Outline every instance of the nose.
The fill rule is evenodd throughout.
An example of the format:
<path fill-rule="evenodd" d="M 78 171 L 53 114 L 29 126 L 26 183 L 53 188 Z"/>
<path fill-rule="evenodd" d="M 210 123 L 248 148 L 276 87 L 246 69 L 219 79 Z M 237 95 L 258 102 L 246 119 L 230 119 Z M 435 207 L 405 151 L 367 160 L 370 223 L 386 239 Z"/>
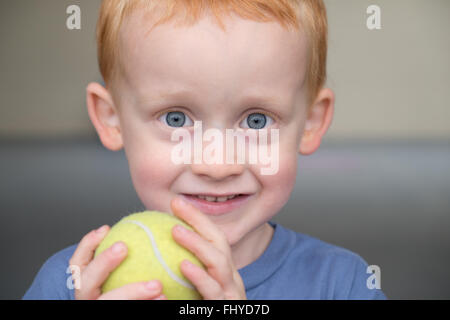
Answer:
<path fill-rule="evenodd" d="M 204 141 L 200 142 L 202 145 L 200 159 L 195 157 L 195 147 L 197 146 L 194 140 L 194 150 L 191 165 L 190 163 L 191 171 L 196 175 L 206 177 L 213 180 L 223 180 L 233 176 L 238 176 L 242 174 L 246 167 L 246 162 L 242 163 L 237 149 L 234 144 L 227 145 L 226 130 L 224 126 L 218 125 L 206 127 L 207 131 L 203 133 L 203 128 L 200 126 L 201 131 L 200 136 L 204 139 L 207 134 L 209 129 L 219 131 L 209 132 L 210 134 L 214 133 L 222 136 L 222 139 L 214 140 L 218 145 L 212 145 L 209 143 L 205 146 Z M 216 158 L 215 155 L 221 147 L 222 149 L 222 154 Z M 213 153 L 207 152 L 206 153 L 206 148 L 213 147 L 210 151 L 214 149 Z M 230 151 L 232 147 L 236 149 L 234 151 Z M 238 150 L 242 152 L 242 148 Z M 220 143 L 216 141 L 222 141 Z"/>
<path fill-rule="evenodd" d="M 191 169 L 193 173 L 200 176 L 204 176 L 214 180 L 223 180 L 229 177 L 233 176 L 237 176 L 243 173 L 244 169 L 244 164 L 235 164 L 237 163 L 231 164 L 226 163 L 224 164 L 210 164 L 202 163 L 200 164 L 192 164 Z"/>

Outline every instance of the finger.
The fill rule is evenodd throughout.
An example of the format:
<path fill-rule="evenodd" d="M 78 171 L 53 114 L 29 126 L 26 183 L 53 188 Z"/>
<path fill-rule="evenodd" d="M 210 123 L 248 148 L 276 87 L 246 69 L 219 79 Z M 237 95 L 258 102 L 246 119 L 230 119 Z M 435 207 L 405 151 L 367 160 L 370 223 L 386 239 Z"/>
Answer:
<path fill-rule="evenodd" d="M 77 297 L 81 299 L 97 299 L 101 293 L 101 287 L 110 274 L 125 258 L 127 254 L 127 246 L 122 242 L 120 241 L 115 243 L 92 260 L 92 261 L 84 270 L 81 274 L 81 287 Z"/>
<path fill-rule="evenodd" d="M 217 248 L 221 250 L 226 254 L 230 255 L 228 242 L 223 232 L 204 214 L 202 212 L 186 201 L 181 198 L 183 197 L 177 197 L 171 201 L 171 207 L 175 215 L 189 224 L 195 230 L 206 239 L 214 243 Z"/>
<path fill-rule="evenodd" d="M 227 256 L 198 234 L 179 225 L 176 225 L 172 231 L 172 235 L 175 241 L 190 251 L 204 264 L 211 276 L 224 286 L 228 286 L 233 280 L 232 266 Z"/>
<path fill-rule="evenodd" d="M 93 258 L 96 249 L 100 243 L 106 235 L 109 230 L 109 226 L 105 225 L 90 232 L 84 236 L 78 245 L 74 253 L 69 261 L 69 264 L 76 266 L 83 270 L 85 266 L 87 266 Z"/>
<path fill-rule="evenodd" d="M 181 271 L 186 278 L 195 286 L 197 290 L 200 294 L 205 300 L 221 300 L 225 298 L 223 289 L 218 282 L 213 279 L 205 270 L 192 263 L 185 259 L 180 266 Z"/>
<path fill-rule="evenodd" d="M 101 295 L 98 299 L 101 300 L 146 300 L 155 299 L 162 300 L 166 297 L 162 293 L 162 284 L 157 280 L 153 280 L 148 282 L 138 282 L 127 284 L 121 287 L 107 292 Z"/>

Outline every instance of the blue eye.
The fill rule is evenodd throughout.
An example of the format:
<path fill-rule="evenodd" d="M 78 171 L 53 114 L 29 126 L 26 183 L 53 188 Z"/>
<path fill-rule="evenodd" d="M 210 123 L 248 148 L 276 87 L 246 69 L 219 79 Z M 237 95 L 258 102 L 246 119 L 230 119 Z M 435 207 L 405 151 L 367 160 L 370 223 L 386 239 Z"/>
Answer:
<path fill-rule="evenodd" d="M 273 119 L 270 117 L 264 114 L 260 113 L 253 113 L 249 115 L 248 114 L 247 118 L 242 121 L 241 124 L 244 128 L 254 129 L 258 130 L 263 128 L 267 125 L 271 125 L 273 123 Z"/>
<path fill-rule="evenodd" d="M 188 126 L 193 126 L 193 123 L 191 119 L 182 112 L 180 111 L 171 111 L 173 112 L 168 112 L 160 116 L 159 120 L 171 127 L 181 127 L 185 126 L 185 124 Z"/>

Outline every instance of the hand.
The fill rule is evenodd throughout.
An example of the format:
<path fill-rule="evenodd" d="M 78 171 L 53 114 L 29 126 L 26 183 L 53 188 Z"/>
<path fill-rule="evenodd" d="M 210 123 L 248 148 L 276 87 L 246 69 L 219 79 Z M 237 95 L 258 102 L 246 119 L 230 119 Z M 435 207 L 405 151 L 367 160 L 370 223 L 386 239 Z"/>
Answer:
<path fill-rule="evenodd" d="M 217 300 L 228 299 L 233 300 L 246 299 L 246 294 L 243 282 L 233 262 L 230 247 L 224 233 L 205 215 L 192 205 L 180 198 L 175 198 L 171 203 L 171 207 L 174 214 L 191 226 L 197 233 L 180 226 L 175 226 L 172 231 L 172 235 L 175 241 L 193 253 L 206 267 L 206 271 L 186 260 L 181 263 L 181 271 L 186 278 L 195 286 L 204 299 L 211 300 Z"/>
<path fill-rule="evenodd" d="M 75 274 L 72 268 L 72 277 L 74 281 L 76 299 L 122 300 L 140 300 L 155 299 L 159 300 L 167 298 L 162 293 L 162 285 L 159 281 L 139 282 L 128 284 L 121 287 L 102 294 L 101 287 L 104 282 L 112 271 L 123 261 L 127 254 L 127 248 L 124 242 L 117 242 L 94 258 L 94 254 L 96 249 L 109 230 L 109 226 L 104 226 L 85 235 L 78 245 L 73 255 L 69 261 L 70 266 L 74 266 L 80 271 Z"/>

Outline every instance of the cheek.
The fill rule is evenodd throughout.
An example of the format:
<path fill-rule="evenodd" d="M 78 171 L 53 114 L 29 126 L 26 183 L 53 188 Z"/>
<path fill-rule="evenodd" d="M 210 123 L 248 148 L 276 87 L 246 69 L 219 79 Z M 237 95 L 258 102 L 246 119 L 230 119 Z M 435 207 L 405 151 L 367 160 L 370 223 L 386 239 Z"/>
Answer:
<path fill-rule="evenodd" d="M 298 163 L 298 157 L 299 155 L 297 151 L 298 147 L 297 134 L 297 127 L 294 122 L 288 127 L 280 130 L 278 139 L 279 143 L 277 156 L 272 156 L 272 163 L 265 168 L 271 168 L 275 174 L 262 175 L 260 167 L 258 178 L 263 188 L 264 196 L 268 203 L 273 206 L 272 209 L 278 211 L 288 200 L 295 185 Z"/>
<path fill-rule="evenodd" d="M 297 170 L 297 155 L 282 156 L 280 153 L 279 166 L 278 174 L 272 175 L 262 175 L 260 179 L 263 189 L 265 201 L 268 205 L 268 211 L 274 215 L 286 204 L 295 185 Z"/>
<path fill-rule="evenodd" d="M 147 209 L 165 211 L 169 210 L 169 196 L 168 191 L 173 180 L 176 176 L 177 167 L 167 160 L 170 156 L 170 151 L 160 145 L 159 147 L 136 148 L 138 150 L 128 150 L 127 155 L 129 165 L 131 178 L 137 194 L 144 205 Z M 151 151 L 158 150 L 158 152 Z"/>

